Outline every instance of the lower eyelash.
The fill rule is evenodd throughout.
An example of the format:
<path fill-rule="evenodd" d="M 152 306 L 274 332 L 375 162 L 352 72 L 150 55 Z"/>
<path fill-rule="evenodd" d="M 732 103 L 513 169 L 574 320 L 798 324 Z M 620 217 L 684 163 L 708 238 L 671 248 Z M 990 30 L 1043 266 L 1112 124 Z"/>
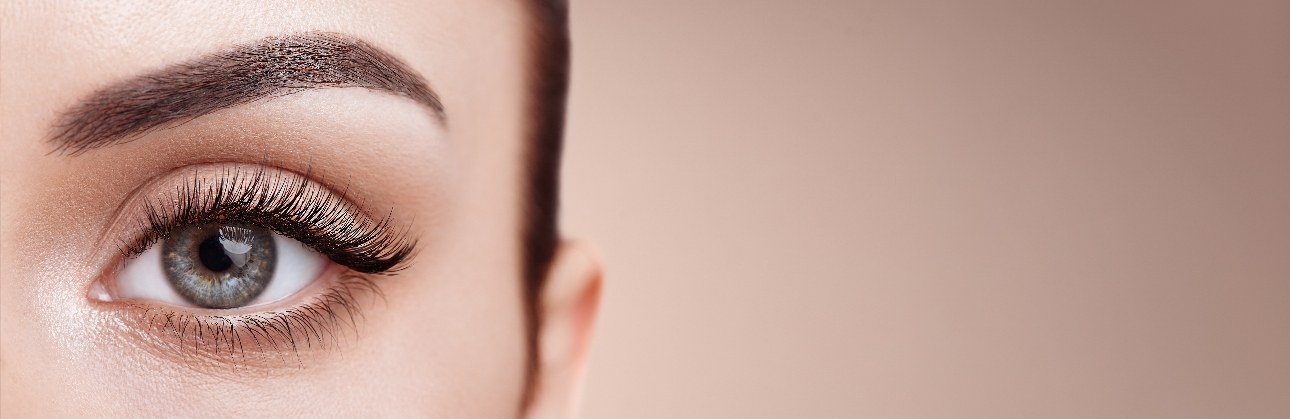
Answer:
<path fill-rule="evenodd" d="M 133 304 L 129 306 L 132 322 L 151 338 L 152 343 L 175 355 L 189 355 L 225 363 L 258 364 L 290 362 L 303 364 L 301 352 L 338 349 L 347 333 L 357 335 L 358 325 L 363 316 L 359 302 L 360 298 L 370 295 L 384 299 L 384 295 L 369 275 L 350 271 L 342 273 L 335 284 L 305 302 L 283 310 L 233 315 L 199 315 L 149 304 Z"/>

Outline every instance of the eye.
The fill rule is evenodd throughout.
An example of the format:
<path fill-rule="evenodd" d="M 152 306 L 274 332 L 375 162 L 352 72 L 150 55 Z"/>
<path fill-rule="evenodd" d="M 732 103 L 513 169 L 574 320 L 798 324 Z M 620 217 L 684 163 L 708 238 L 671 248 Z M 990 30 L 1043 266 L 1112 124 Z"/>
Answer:
<path fill-rule="evenodd" d="M 278 355 L 339 347 L 348 329 L 356 332 L 366 300 L 384 296 L 379 281 L 409 266 L 417 241 L 406 236 L 408 223 L 399 228 L 390 210 L 380 217 L 372 217 L 373 207 L 360 207 L 345 195 L 302 174 L 264 165 L 218 163 L 181 168 L 145 184 L 128 200 L 104 237 L 119 237 L 120 261 L 103 270 L 87 291 L 87 297 L 119 321 L 108 323 L 167 356 L 200 356 L 221 363 L 271 366 L 284 359 Z"/>
<path fill-rule="evenodd" d="M 300 242 L 275 233 L 267 229 L 248 225 L 211 223 L 185 226 L 178 228 L 133 259 L 127 259 L 114 284 L 117 298 L 152 300 L 177 306 L 217 309 L 230 309 L 261 305 L 284 300 L 301 291 L 317 280 L 328 264 L 327 259 Z"/>

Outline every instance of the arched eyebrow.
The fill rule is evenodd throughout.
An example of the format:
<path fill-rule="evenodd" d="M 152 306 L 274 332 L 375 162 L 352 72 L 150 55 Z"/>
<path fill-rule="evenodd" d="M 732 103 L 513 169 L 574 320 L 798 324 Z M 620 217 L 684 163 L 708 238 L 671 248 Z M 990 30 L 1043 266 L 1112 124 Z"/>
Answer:
<path fill-rule="evenodd" d="M 391 54 L 359 39 L 344 34 L 313 32 L 270 37 L 168 66 L 111 84 L 94 92 L 61 114 L 54 125 L 50 139 L 55 152 L 74 155 L 93 149 L 129 141 L 147 132 L 179 123 L 222 109 L 236 106 L 267 97 L 285 95 L 315 88 L 360 87 L 392 93 L 409 98 L 428 108 L 440 123 L 446 123 L 446 114 L 438 96 L 419 74 Z"/>

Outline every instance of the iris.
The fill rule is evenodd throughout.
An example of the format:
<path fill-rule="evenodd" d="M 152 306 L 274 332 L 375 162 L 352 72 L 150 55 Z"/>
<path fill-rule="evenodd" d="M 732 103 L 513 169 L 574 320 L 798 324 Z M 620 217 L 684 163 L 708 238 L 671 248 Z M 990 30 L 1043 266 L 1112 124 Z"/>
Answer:
<path fill-rule="evenodd" d="M 272 278 L 277 258 L 277 254 L 271 231 L 253 226 L 213 224 L 205 224 L 185 227 L 175 231 L 162 244 L 162 266 L 167 278 L 175 290 L 192 304 L 208 308 L 223 309 L 240 307 L 248 304 L 263 292 Z"/>

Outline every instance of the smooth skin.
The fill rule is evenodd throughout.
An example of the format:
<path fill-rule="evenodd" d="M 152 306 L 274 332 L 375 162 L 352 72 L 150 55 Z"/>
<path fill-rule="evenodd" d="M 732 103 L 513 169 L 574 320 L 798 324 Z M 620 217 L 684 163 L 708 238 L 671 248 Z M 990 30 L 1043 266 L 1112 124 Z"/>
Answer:
<path fill-rule="evenodd" d="M 7 417 L 75 416 L 150 417 L 391 417 L 572 418 L 600 293 L 601 271 L 595 254 L 581 242 L 562 241 L 540 297 L 539 360 L 531 404 L 522 401 L 529 384 L 521 280 L 521 221 L 528 65 L 527 16 L 518 0 L 464 1 L 435 0 L 422 2 L 314 1 L 286 2 L 4 2 L 0 15 L 0 305 L 0 413 Z M 118 334 L 112 308 L 87 298 L 92 283 L 122 263 L 112 222 L 133 208 L 126 203 L 131 191 L 185 166 L 209 163 L 267 164 L 288 170 L 307 170 L 348 187 L 349 196 L 371 208 L 387 209 L 406 221 L 421 244 L 410 267 L 397 275 L 374 278 L 385 298 L 363 298 L 362 317 L 335 349 L 306 353 L 299 361 L 254 368 L 141 349 L 140 337 Z M 52 152 L 48 134 L 58 115 L 85 95 L 113 82 L 215 50 L 276 35 L 323 30 L 360 38 L 396 55 L 424 77 L 441 97 L 449 122 L 441 124 L 408 98 L 357 88 L 322 89 L 259 100 L 147 133 L 128 143 L 72 156 Z"/>

